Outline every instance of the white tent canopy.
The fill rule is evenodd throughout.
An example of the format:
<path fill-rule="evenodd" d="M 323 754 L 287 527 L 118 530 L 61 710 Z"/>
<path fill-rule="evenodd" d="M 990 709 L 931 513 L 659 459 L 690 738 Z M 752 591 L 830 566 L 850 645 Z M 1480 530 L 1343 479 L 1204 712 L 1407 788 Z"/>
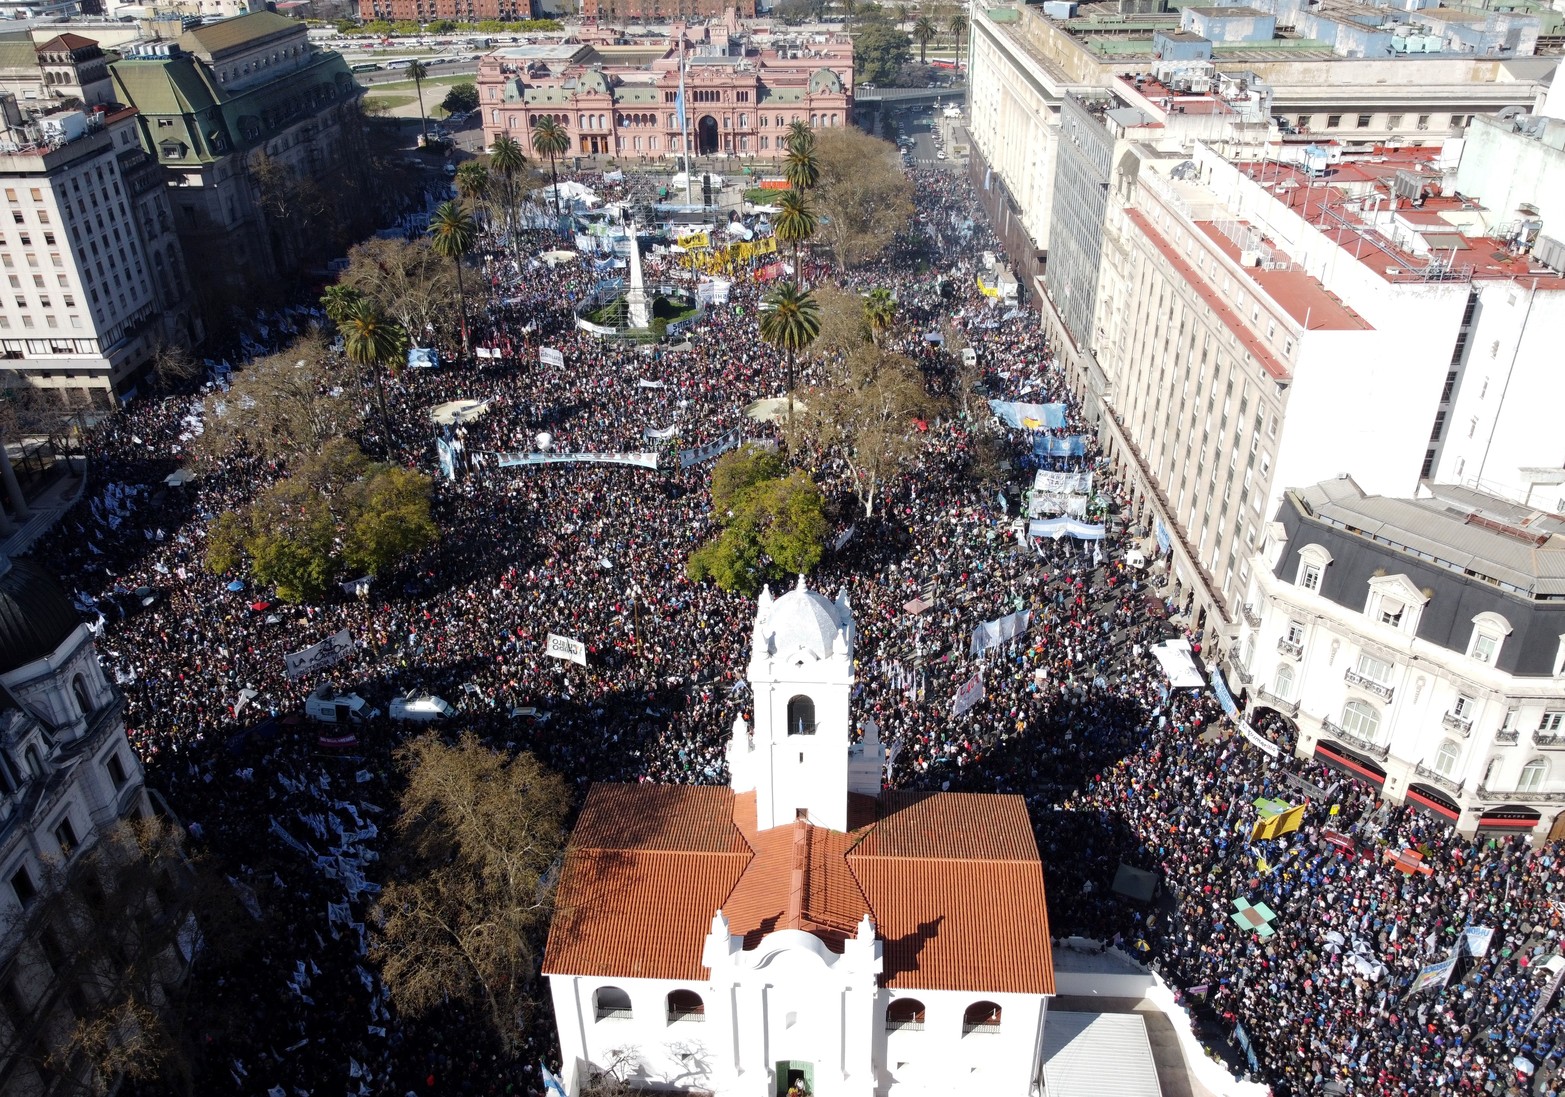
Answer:
<path fill-rule="evenodd" d="M 1204 688 L 1206 683 L 1196 664 L 1188 641 L 1181 639 L 1173 639 L 1152 647 L 1151 651 L 1162 667 L 1172 688 Z"/>

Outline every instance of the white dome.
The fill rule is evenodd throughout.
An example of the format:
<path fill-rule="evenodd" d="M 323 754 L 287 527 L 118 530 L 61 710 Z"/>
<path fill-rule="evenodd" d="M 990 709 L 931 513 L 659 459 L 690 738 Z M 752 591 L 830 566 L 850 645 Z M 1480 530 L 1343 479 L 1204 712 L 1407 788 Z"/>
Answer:
<path fill-rule="evenodd" d="M 844 599 L 836 604 L 823 595 L 805 588 L 801 577 L 799 585 L 774 600 L 764 593 L 757 621 L 758 638 L 765 640 L 767 652 L 774 655 L 787 655 L 803 650 L 818 659 L 828 658 L 838 644 L 847 647 L 851 619 Z M 851 651 L 844 650 L 842 654 L 851 655 Z"/>

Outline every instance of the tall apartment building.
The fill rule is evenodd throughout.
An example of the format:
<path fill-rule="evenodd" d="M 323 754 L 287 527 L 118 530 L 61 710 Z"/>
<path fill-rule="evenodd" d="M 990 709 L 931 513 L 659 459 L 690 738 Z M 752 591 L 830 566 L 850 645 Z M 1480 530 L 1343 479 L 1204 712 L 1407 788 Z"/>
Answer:
<path fill-rule="evenodd" d="M 1296 751 L 1470 836 L 1522 834 L 1537 840 L 1565 838 L 1565 533 L 1565 518 L 1460 487 L 1436 484 L 1420 499 L 1367 494 L 1348 476 L 1287 491 L 1256 552 L 1241 650 L 1232 671 L 1248 692 L 1252 718 L 1267 708 L 1295 724 Z"/>
<path fill-rule="evenodd" d="M 0 302 L 0 349 L 5 365 L 40 387 L 83 390 L 99 401 L 129 394 L 146 373 L 163 341 L 198 341 L 201 329 L 192 314 L 191 289 L 162 178 L 138 145 L 135 110 L 56 111 L 24 120 L 8 98 L 7 130 L 0 140 L 0 193 L 7 216 L 0 215 L 0 261 L 6 283 Z"/>
<path fill-rule="evenodd" d="M 126 55 L 111 66 L 118 99 L 136 109 L 141 145 L 160 165 L 171 194 L 175 228 L 204 286 L 241 299 L 248 288 L 275 278 L 291 262 L 301 242 L 275 231 L 265 216 L 252 167 L 262 155 L 302 176 L 321 176 L 342 162 L 345 127 L 354 113 L 359 90 L 342 56 L 309 43 L 305 23 L 263 11 L 188 30 L 176 40 L 126 48 Z"/>
<path fill-rule="evenodd" d="M 475 22 L 487 20 L 522 21 L 535 17 L 532 0 L 358 0 L 357 8 L 360 20 L 420 21 L 451 20 L 463 22 Z"/>
<path fill-rule="evenodd" d="M 1117 161 L 1107 213 L 1090 357 L 1094 371 L 1077 377 L 1101 409 L 1102 437 L 1168 552 L 1175 585 L 1224 651 L 1236 640 L 1251 555 L 1285 488 L 1349 473 L 1372 495 L 1413 495 L 1441 462 L 1454 409 L 1467 399 L 1510 422 L 1524 422 L 1565 397 L 1543 340 L 1565 309 L 1565 279 L 1533 250 L 1537 230 L 1454 190 L 1454 164 L 1425 148 L 1325 163 L 1329 152 L 1302 164 L 1235 165 L 1199 144 L 1190 159 L 1141 147 Z M 1479 434 L 1482 417 L 1460 424 L 1461 446 L 1485 449 L 1483 484 L 1521 503 L 1553 502 L 1565 460 L 1556 431 L 1494 442 Z M 1476 482 L 1477 469 L 1464 466 L 1462 479 Z M 1528 380 L 1508 390 L 1506 375 Z"/>
<path fill-rule="evenodd" d="M 1056 164 L 1067 91 L 1114 87 L 1127 73 L 1141 75 L 1154 92 L 1145 99 L 1153 114 L 1166 114 L 1184 134 L 1205 127 L 1201 139 L 1240 160 L 1285 155 L 1287 149 L 1328 140 L 1350 153 L 1388 144 L 1435 144 L 1465 132 L 1472 118 L 1511 107 L 1532 108 L 1547 86 L 1558 58 L 1527 55 L 1539 46 L 1558 47 L 1560 15 L 1539 4 L 1519 4 L 1507 15 L 1456 6 L 1408 11 L 1343 0 L 1320 6 L 1182 9 L 1125 12 L 1119 3 L 1046 5 L 1071 14 L 1056 19 L 1033 5 L 973 8 L 968 102 L 974 154 L 969 164 L 982 199 L 1024 281 L 1033 287 L 1050 246 Z M 1218 104 L 1209 108 L 1178 100 L 1193 93 Z M 1155 140 L 1166 149 L 1176 142 L 1171 133 Z"/>

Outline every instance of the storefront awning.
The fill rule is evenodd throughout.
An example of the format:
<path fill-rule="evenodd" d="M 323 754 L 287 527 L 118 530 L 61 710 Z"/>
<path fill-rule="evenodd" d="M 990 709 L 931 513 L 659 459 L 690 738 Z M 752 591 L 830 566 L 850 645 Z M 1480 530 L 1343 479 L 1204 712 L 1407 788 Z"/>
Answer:
<path fill-rule="evenodd" d="M 1418 783 L 1409 784 L 1406 799 L 1407 806 L 1431 816 L 1453 824 L 1459 820 L 1461 812 L 1460 806 L 1446 794 L 1430 786 Z"/>
<path fill-rule="evenodd" d="M 1485 809 L 1480 817 L 1478 829 L 1479 833 L 1524 833 L 1532 831 L 1542 817 L 1538 811 L 1518 805 L 1504 805 Z"/>
<path fill-rule="evenodd" d="M 1351 751 L 1332 740 L 1318 741 L 1315 747 L 1315 758 L 1329 767 L 1347 775 L 1366 782 L 1377 788 L 1382 787 L 1386 780 L 1386 772 L 1373 761 Z"/>

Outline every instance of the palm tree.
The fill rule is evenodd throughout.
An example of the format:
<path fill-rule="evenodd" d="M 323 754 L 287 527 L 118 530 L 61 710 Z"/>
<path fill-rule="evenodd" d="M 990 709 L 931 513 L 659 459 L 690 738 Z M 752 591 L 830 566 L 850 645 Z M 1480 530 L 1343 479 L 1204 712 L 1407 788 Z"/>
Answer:
<path fill-rule="evenodd" d="M 840 0 L 840 5 L 842 9 L 844 16 L 845 29 L 851 28 L 852 19 L 857 7 L 856 0 Z"/>
<path fill-rule="evenodd" d="M 563 126 L 553 118 L 547 116 L 540 119 L 532 132 L 532 142 L 535 153 L 549 157 L 556 218 L 557 223 L 561 215 L 556 166 L 556 157 L 563 155 L 570 150 L 570 138 Z"/>
<path fill-rule="evenodd" d="M 340 330 L 349 312 L 363 297 L 359 290 L 338 282 L 326 288 L 320 299 L 320 303 L 328 318 Z"/>
<path fill-rule="evenodd" d="M 788 427 L 792 426 L 795 381 L 794 374 L 797 355 L 814 341 L 820 330 L 820 308 L 813 295 L 793 282 L 782 283 L 764 302 L 759 324 L 761 339 L 785 352 L 787 363 L 788 406 L 787 411 Z"/>
<path fill-rule="evenodd" d="M 800 190 L 791 190 L 784 193 L 777 201 L 778 212 L 773 216 L 773 232 L 779 243 L 791 246 L 794 257 L 794 278 L 802 281 L 802 269 L 799 262 L 800 245 L 814 234 L 817 228 L 817 218 L 807 196 Z"/>
<path fill-rule="evenodd" d="M 911 33 L 912 38 L 919 44 L 920 52 L 920 65 L 926 64 L 927 45 L 939 35 L 939 31 L 934 22 L 926 14 L 918 18 L 914 24 Z"/>
<path fill-rule="evenodd" d="M 514 227 L 517 179 L 526 166 L 526 157 L 519 143 L 507 134 L 500 134 L 491 145 L 488 164 L 491 174 L 489 186 L 492 191 L 498 190 L 503 206 L 503 219 L 513 247 L 516 246 Z"/>
<path fill-rule="evenodd" d="M 956 64 L 955 73 L 960 77 L 963 40 L 968 28 L 968 20 L 966 14 L 958 8 L 951 16 L 947 28 L 955 40 L 956 50 Z"/>
<path fill-rule="evenodd" d="M 813 149 L 814 141 L 813 133 L 808 123 L 798 119 L 791 123 L 784 139 L 785 148 L 790 151 L 803 151 Z"/>
<path fill-rule="evenodd" d="M 872 337 L 890 329 L 894 318 L 896 302 L 889 288 L 880 287 L 872 290 L 866 297 L 864 305 L 864 314 L 872 333 Z"/>
<path fill-rule="evenodd" d="M 808 145 L 803 144 L 789 149 L 783 164 L 783 175 L 794 190 L 806 190 L 814 188 L 819 178 L 819 162 L 812 140 Z"/>
<path fill-rule="evenodd" d="M 427 146 L 428 142 L 427 118 L 422 97 L 422 80 L 428 75 L 426 66 L 418 60 L 413 60 L 407 67 L 407 74 L 415 83 L 420 112 L 422 146 Z"/>
<path fill-rule="evenodd" d="M 465 354 L 469 344 L 465 291 L 462 278 L 462 259 L 472 249 L 477 237 L 477 224 L 468 210 L 454 200 L 441 204 L 435 211 L 431 219 L 428 231 L 431 237 L 431 246 L 435 253 L 454 261 L 461 304 L 461 321 L 460 325 L 463 349 Z"/>
<path fill-rule="evenodd" d="M 406 352 L 407 334 L 402 328 L 385 317 L 376 303 L 368 298 L 361 298 L 348 309 L 341 326 L 347 357 L 362 367 L 368 367 L 374 375 L 387 452 L 391 451 L 392 435 L 384 394 L 382 369 L 394 369 Z"/>

